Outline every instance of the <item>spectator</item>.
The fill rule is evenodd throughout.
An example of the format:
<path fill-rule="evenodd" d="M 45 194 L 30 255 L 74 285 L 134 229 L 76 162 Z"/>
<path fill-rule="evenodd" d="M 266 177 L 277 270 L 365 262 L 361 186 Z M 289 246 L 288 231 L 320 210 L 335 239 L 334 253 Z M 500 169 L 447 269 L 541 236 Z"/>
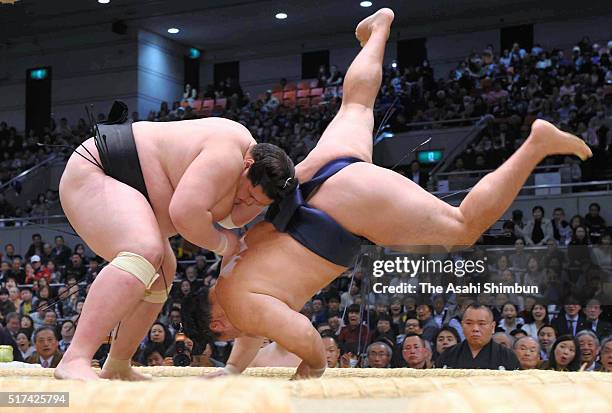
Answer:
<path fill-rule="evenodd" d="M 44 319 L 45 321 L 45 313 L 48 308 L 48 301 L 44 300 L 39 300 L 35 307 L 36 311 L 31 312 L 29 315 L 33 322 L 33 329 L 35 330 L 44 326 L 45 324 Z"/>
<path fill-rule="evenodd" d="M 13 361 L 23 361 L 20 351 L 11 332 L 6 329 L 0 324 L 0 345 L 7 345 L 13 347 Z"/>
<path fill-rule="evenodd" d="M 545 245 L 548 240 L 554 238 L 553 227 L 551 221 L 544 217 L 544 209 L 540 206 L 535 206 L 532 210 L 533 216 L 533 220 L 528 221 L 524 228 L 521 231 L 527 245 L 531 246 L 535 245 L 536 246 Z"/>
<path fill-rule="evenodd" d="M 601 304 L 599 300 L 595 299 L 590 299 L 587 303 L 585 310 L 586 320 L 589 325 L 591 330 L 601 339 L 610 335 L 612 335 L 612 325 L 610 322 L 599 319 L 602 313 Z"/>
<path fill-rule="evenodd" d="M 383 339 L 392 343 L 394 343 L 397 335 L 393 332 L 391 324 L 391 318 L 386 314 L 381 314 L 378 318 L 376 325 L 376 330 L 374 333 L 373 342 L 378 341 L 383 341 Z"/>
<path fill-rule="evenodd" d="M 466 310 L 463 317 L 462 326 L 466 339 L 461 343 L 445 351 L 436 361 L 436 367 L 449 368 L 468 368 L 514 370 L 520 368 L 520 364 L 512 351 L 501 346 L 491 340 L 495 326 L 492 312 L 487 307 L 475 304 L 471 304 Z"/>
<path fill-rule="evenodd" d="M 342 346 L 344 352 L 350 352 L 354 354 L 360 354 L 368 345 L 370 341 L 370 334 L 368 326 L 363 323 L 362 324 L 360 306 L 357 304 L 352 304 L 347 308 L 348 318 L 348 325 L 341 329 L 338 339 Z"/>
<path fill-rule="evenodd" d="M 544 324 L 538 331 L 538 340 L 540 344 L 541 350 L 541 360 L 548 360 L 550 352 L 555 341 L 557 337 L 555 329 L 550 324 Z"/>
<path fill-rule="evenodd" d="M 6 330 L 11 336 L 14 340 L 15 339 L 20 329 L 20 315 L 17 313 L 10 313 L 5 317 L 6 325 L 5 323 Z"/>
<path fill-rule="evenodd" d="M 374 342 L 368 346 L 366 351 L 367 357 L 367 366 L 374 368 L 389 368 L 392 355 L 392 349 L 387 343 L 383 342 Z"/>
<path fill-rule="evenodd" d="M 546 305 L 542 303 L 538 302 L 532 308 L 530 312 L 530 322 L 522 326 L 522 329 L 531 337 L 537 340 L 538 338 L 538 332 L 541 327 L 549 323 L 548 316 L 548 310 Z"/>
<path fill-rule="evenodd" d="M 261 110 L 264 112 L 273 112 L 280 104 L 280 103 L 276 97 L 272 95 L 272 91 L 270 90 L 265 91 L 265 96 Z"/>
<path fill-rule="evenodd" d="M 581 371 L 598 371 L 601 367 L 596 361 L 600 349 L 599 346 L 600 345 L 599 340 L 593 331 L 589 330 L 582 330 L 575 336 L 579 343 L 581 358 Z"/>
<path fill-rule="evenodd" d="M 29 287 L 25 287 L 20 290 L 21 302 L 19 306 L 19 313 L 22 315 L 29 315 L 33 310 L 33 304 L 34 306 L 33 299 L 32 291 Z"/>
<path fill-rule="evenodd" d="M 3 321 L 8 314 L 16 311 L 15 305 L 9 299 L 9 290 L 3 287 L 0 290 L 0 320 Z"/>
<path fill-rule="evenodd" d="M 148 335 L 145 341 L 144 348 L 150 343 L 156 343 L 162 346 L 164 350 L 164 354 L 172 344 L 172 338 L 165 325 L 159 322 L 155 322 L 151 327 Z"/>
<path fill-rule="evenodd" d="M 601 362 L 601 370 L 599 371 L 606 372 L 612 372 L 612 337 L 608 337 L 601 342 L 600 358 Z"/>
<path fill-rule="evenodd" d="M 604 233 L 606 229 L 606 222 L 600 214 L 601 208 L 598 203 L 591 203 L 589 207 L 589 213 L 585 217 L 585 223 L 589 233 L 591 242 L 595 244 L 599 244 Z"/>
<path fill-rule="evenodd" d="M 540 344 L 536 339 L 530 336 L 526 336 L 516 340 L 512 347 L 516 355 L 521 367 L 521 370 L 537 369 L 541 362 L 540 356 L 541 354 Z"/>
<path fill-rule="evenodd" d="M 565 219 L 565 213 L 563 208 L 555 208 L 553 212 L 553 219 L 551 222 L 553 229 L 553 236 L 559 246 L 564 246 L 568 245 L 571 239 L 572 232 L 568 222 Z"/>
<path fill-rule="evenodd" d="M 499 323 L 498 327 L 506 333 L 508 333 L 517 328 L 519 328 L 525 323 L 521 317 L 517 318 L 518 314 L 518 310 L 516 305 L 512 303 L 508 302 L 503 305 L 502 310 L 502 318 Z"/>
<path fill-rule="evenodd" d="M 336 340 L 333 335 L 327 335 L 322 337 L 323 344 L 325 349 L 327 364 L 327 368 L 333 368 L 340 367 L 339 358 L 340 360 L 340 349 Z"/>
<path fill-rule="evenodd" d="M 435 360 L 448 348 L 452 347 L 462 341 L 456 329 L 445 324 L 438 332 L 435 338 L 435 346 L 433 354 L 431 359 Z"/>
<path fill-rule="evenodd" d="M 323 297 L 318 296 L 312 299 L 312 303 L 313 315 L 311 320 L 314 325 L 317 326 L 327 321 L 328 316 L 327 313 L 327 309 Z"/>
<path fill-rule="evenodd" d="M 549 359 L 543 362 L 540 369 L 545 370 L 568 371 L 578 371 L 580 367 L 581 354 L 579 344 L 577 339 L 570 335 L 561 335 L 554 343 L 551 350 Z"/>
<path fill-rule="evenodd" d="M 402 350 L 402 356 L 404 361 L 409 368 L 422 369 L 432 368 L 431 361 L 432 354 L 425 340 L 416 334 L 407 334 L 403 341 L 401 346 Z"/>
<path fill-rule="evenodd" d="M 612 235 L 608 232 L 603 232 L 601 239 L 601 244 L 595 245 L 592 250 L 593 263 L 601 267 L 612 267 Z"/>
<path fill-rule="evenodd" d="M 145 366 L 164 366 L 164 360 L 165 350 L 163 346 L 159 343 L 149 343 L 145 348 L 143 352 L 143 357 L 145 361 Z"/>
<path fill-rule="evenodd" d="M 520 233 L 516 236 L 520 237 L 515 241 L 515 253 L 509 256 L 509 260 L 510 258 L 511 267 L 517 270 L 526 270 L 528 261 L 528 255 L 524 252 L 525 242 L 522 238 L 522 234 L 521 236 Z M 515 225 L 515 230 L 517 228 Z"/>
<path fill-rule="evenodd" d="M 76 281 L 80 281 L 85 279 L 86 272 L 87 270 L 83 262 L 83 256 L 78 253 L 76 247 L 74 252 L 71 257 L 70 261 L 66 267 L 65 274 L 66 279 L 71 278 L 75 278 Z"/>
<path fill-rule="evenodd" d="M 32 355 L 36 351 L 35 347 L 31 345 L 29 337 L 27 331 L 20 330 L 17 335 L 16 340 L 15 340 L 21 355 L 23 361 Z"/>
<path fill-rule="evenodd" d="M 25 331 L 30 339 L 33 335 L 34 330 L 34 323 L 31 317 L 27 315 L 24 315 L 19 319 L 20 331 Z"/>
<path fill-rule="evenodd" d="M 43 278 L 48 282 L 51 281 L 52 276 L 50 272 L 46 266 L 42 265 L 41 257 L 37 255 L 33 255 L 30 259 L 30 263 L 33 269 L 33 273 L 30 277 L 26 276 L 26 283 L 33 283 Z"/>
<path fill-rule="evenodd" d="M 29 247 L 25 255 L 25 259 L 28 260 L 33 256 L 35 255 L 42 256 L 43 254 L 43 244 L 42 237 L 40 234 L 36 233 L 32 235 L 32 243 Z"/>
<path fill-rule="evenodd" d="M 581 306 L 578 300 L 574 296 L 569 296 L 565 299 L 564 310 L 559 315 L 552 320 L 551 324 L 554 328 L 558 336 L 568 335 L 575 336 L 578 331 L 589 328 L 584 316 L 580 314 Z"/>
<path fill-rule="evenodd" d="M 422 331 L 421 337 L 426 340 L 432 343 L 437 332 L 438 328 L 432 314 L 433 310 L 432 306 L 425 304 L 421 304 L 417 306 L 417 316 L 421 323 L 423 332 Z"/>
<path fill-rule="evenodd" d="M 75 325 L 73 321 L 69 320 L 66 320 L 61 323 L 61 339 L 59 342 L 59 348 L 61 352 L 65 352 L 69 346 L 71 342 L 75 332 Z"/>
<path fill-rule="evenodd" d="M 512 337 L 508 333 L 502 332 L 498 332 L 492 335 L 492 341 L 507 349 L 511 349 L 514 341 Z"/>
<path fill-rule="evenodd" d="M 70 248 L 65 245 L 63 236 L 59 235 L 55 237 L 54 242 L 55 244 L 50 257 L 58 266 L 63 266 L 67 265 L 71 255 L 72 254 Z"/>
<path fill-rule="evenodd" d="M 35 364 L 39 364 L 44 368 L 55 368 L 59 363 L 63 355 L 58 348 L 58 342 L 54 330 L 49 327 L 41 327 L 34 332 L 34 341 L 36 350 L 26 361 L 26 363 Z"/>
<path fill-rule="evenodd" d="M 415 183 L 423 188 L 427 189 L 428 178 L 429 180 L 428 174 L 422 171 L 421 168 L 420 161 L 414 160 L 411 164 L 411 171 L 408 177 Z"/>

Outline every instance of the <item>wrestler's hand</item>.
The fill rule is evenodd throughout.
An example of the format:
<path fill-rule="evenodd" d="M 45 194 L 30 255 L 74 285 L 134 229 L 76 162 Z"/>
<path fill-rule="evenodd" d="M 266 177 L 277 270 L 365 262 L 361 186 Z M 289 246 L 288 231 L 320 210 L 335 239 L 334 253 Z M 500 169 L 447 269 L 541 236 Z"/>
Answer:
<path fill-rule="evenodd" d="M 298 367 L 295 373 L 291 378 L 291 380 L 307 379 L 312 378 L 318 378 L 322 376 L 326 368 L 318 369 L 312 369 L 309 365 L 302 361 Z"/>
<path fill-rule="evenodd" d="M 215 372 L 203 375 L 201 377 L 205 379 L 210 379 L 235 375 L 239 375 L 240 373 L 241 372 L 234 367 L 227 364 L 225 368 L 216 370 Z"/>

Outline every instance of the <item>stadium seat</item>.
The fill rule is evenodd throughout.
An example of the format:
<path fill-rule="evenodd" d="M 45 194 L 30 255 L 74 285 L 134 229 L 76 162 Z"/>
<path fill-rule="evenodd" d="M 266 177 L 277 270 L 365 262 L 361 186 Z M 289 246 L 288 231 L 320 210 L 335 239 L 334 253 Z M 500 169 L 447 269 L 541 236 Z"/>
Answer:
<path fill-rule="evenodd" d="M 308 98 L 310 95 L 310 90 L 308 89 L 301 89 L 297 91 L 297 97 L 298 99 L 303 98 Z"/>
<path fill-rule="evenodd" d="M 323 94 L 323 88 L 312 88 L 310 91 L 310 95 L 311 97 L 320 96 Z"/>
<path fill-rule="evenodd" d="M 214 109 L 217 110 L 225 110 L 225 109 L 227 105 L 227 99 L 225 98 L 215 99 Z"/>
<path fill-rule="evenodd" d="M 191 106 L 192 110 L 196 112 L 200 110 L 202 106 L 203 101 L 201 100 L 194 100 L 190 106 Z"/>

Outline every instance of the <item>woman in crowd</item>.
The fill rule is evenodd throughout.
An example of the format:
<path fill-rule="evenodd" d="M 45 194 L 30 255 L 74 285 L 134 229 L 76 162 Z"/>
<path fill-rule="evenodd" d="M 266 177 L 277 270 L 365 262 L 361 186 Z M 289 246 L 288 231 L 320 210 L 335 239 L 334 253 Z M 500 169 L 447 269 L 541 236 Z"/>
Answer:
<path fill-rule="evenodd" d="M 580 367 L 580 362 L 581 358 L 579 342 L 576 338 L 570 335 L 564 335 L 556 339 L 553 345 L 550 354 L 549 360 L 542 363 L 540 369 L 545 370 L 568 371 L 578 371 Z"/>
<path fill-rule="evenodd" d="M 529 322 L 521 327 L 529 335 L 537 340 L 538 336 L 538 332 L 541 327 L 549 322 L 548 317 L 548 312 L 547 307 L 544 303 L 538 302 L 533 307 L 530 313 Z"/>

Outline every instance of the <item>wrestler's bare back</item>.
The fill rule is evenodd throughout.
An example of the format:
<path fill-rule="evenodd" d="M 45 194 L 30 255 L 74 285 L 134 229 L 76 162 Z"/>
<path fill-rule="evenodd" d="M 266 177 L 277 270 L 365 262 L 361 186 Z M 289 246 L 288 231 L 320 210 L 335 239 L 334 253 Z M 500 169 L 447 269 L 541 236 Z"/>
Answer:
<path fill-rule="evenodd" d="M 132 125 L 134 137 L 143 174 L 150 200 L 162 234 L 167 238 L 177 233 L 170 218 L 169 207 L 174 191 L 183 175 L 194 159 L 204 151 L 211 151 L 219 154 L 219 159 L 224 159 L 228 153 L 241 153 L 243 157 L 250 146 L 256 143 L 248 130 L 240 124 L 223 118 L 206 118 L 171 122 L 137 122 Z M 226 217 L 232 210 L 235 188 L 229 190 L 211 211 L 214 220 L 220 220 Z M 99 160 L 93 137 L 83 143 Z"/>

